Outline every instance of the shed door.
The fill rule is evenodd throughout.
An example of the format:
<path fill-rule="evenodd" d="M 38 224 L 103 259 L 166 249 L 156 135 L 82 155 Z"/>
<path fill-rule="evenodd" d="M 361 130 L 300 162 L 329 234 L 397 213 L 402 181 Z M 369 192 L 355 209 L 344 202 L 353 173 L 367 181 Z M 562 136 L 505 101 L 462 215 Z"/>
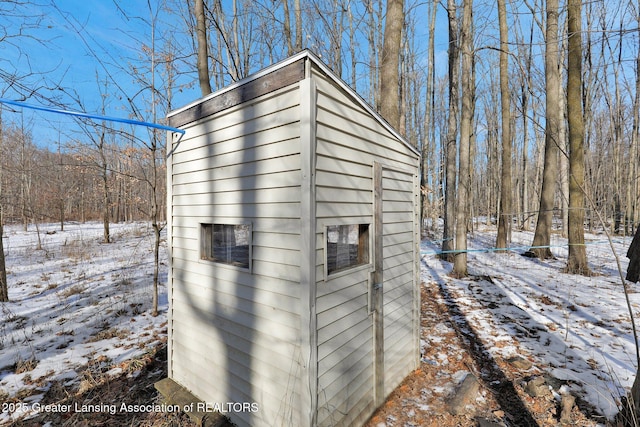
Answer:
<path fill-rule="evenodd" d="M 404 171 L 396 170 L 374 163 L 374 207 L 375 211 L 374 244 L 374 270 L 372 284 L 372 302 L 374 330 L 375 400 L 377 405 L 382 404 L 385 396 L 389 394 L 412 368 L 414 361 L 414 328 L 413 324 L 414 290 L 414 201 L 413 192 L 414 178 L 412 174 Z"/>
<path fill-rule="evenodd" d="M 382 405 L 384 398 L 384 304 L 383 300 L 384 288 L 384 278 L 383 269 L 384 263 L 383 230 L 383 169 L 380 163 L 374 162 L 374 244 L 373 242 L 374 269 L 372 280 L 371 297 L 373 314 L 374 344 L 374 399 L 376 407 Z"/>

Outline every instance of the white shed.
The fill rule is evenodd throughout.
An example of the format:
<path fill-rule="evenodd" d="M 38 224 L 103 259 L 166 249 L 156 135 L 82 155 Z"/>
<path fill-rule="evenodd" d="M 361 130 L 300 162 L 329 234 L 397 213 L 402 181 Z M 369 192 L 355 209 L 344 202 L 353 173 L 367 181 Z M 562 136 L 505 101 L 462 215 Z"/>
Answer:
<path fill-rule="evenodd" d="M 171 135 L 168 162 L 169 329 L 168 379 L 207 404 L 224 412 L 237 426 L 314 426 L 361 425 L 405 377 L 419 365 L 419 153 L 311 52 L 305 51 L 169 114 L 169 125 L 186 130 L 185 136 Z"/>

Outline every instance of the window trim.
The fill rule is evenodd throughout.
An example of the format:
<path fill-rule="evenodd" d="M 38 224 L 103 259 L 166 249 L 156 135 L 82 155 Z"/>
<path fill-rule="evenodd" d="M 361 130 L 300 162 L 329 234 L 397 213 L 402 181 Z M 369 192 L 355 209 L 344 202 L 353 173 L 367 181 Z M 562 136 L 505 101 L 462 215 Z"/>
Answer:
<path fill-rule="evenodd" d="M 324 249 L 324 271 L 326 279 L 331 279 L 355 272 L 364 269 L 368 269 L 372 264 L 372 224 L 368 223 L 332 223 L 323 225 Z M 365 256 L 365 259 L 360 262 L 339 269 L 329 270 L 329 227 L 341 227 L 343 226 L 359 226 L 359 232 L 358 237 L 359 243 L 363 243 L 366 245 L 363 251 L 358 253 L 358 258 Z M 361 232 L 363 226 L 366 230 L 366 234 Z"/>
<path fill-rule="evenodd" d="M 251 222 L 233 221 L 225 220 L 225 222 L 218 222 L 214 221 L 208 222 L 203 222 L 199 224 L 200 231 L 199 248 L 199 262 L 218 265 L 219 266 L 247 272 L 252 272 L 253 265 L 252 261 L 253 243 L 253 226 Z M 217 259 L 210 255 L 210 250 L 212 244 L 211 240 L 213 237 L 213 227 L 217 225 L 228 226 L 248 226 L 248 266 L 240 263 L 236 264 Z M 211 230 L 211 232 L 207 232 L 207 230 Z"/>

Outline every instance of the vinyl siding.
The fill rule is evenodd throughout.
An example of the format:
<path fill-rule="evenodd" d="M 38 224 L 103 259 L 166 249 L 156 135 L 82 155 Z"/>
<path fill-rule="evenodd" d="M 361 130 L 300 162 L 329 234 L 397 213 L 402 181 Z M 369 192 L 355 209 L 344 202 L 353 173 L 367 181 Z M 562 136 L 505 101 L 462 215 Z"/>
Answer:
<path fill-rule="evenodd" d="M 301 422 L 299 410 L 301 357 L 300 340 L 300 186 L 299 93 L 296 84 L 188 125 L 186 135 L 172 154 L 171 178 L 171 222 L 172 232 L 171 354 L 172 378 L 206 402 L 259 402 L 259 413 L 230 413 L 233 422 L 239 425 L 297 424 Z M 201 223 L 250 223 L 252 228 L 251 271 L 200 259 Z"/>
<path fill-rule="evenodd" d="M 369 277 L 372 266 L 356 267 L 325 278 L 324 249 L 317 258 L 317 295 L 318 401 L 318 426 L 338 426 L 363 423 L 373 410 L 373 331 L 368 306 Z M 331 225 L 373 223 L 373 203 L 371 162 L 359 150 L 350 148 L 346 136 L 328 128 L 325 120 L 334 120 L 322 110 L 327 107 L 320 101 L 327 99 L 326 92 L 336 91 L 322 79 L 318 79 L 318 105 L 316 155 L 316 213 L 318 224 L 318 247 L 325 248 L 325 227 Z"/>
<path fill-rule="evenodd" d="M 205 402 L 259 402 L 260 412 L 228 414 L 237 426 L 305 425 L 314 417 L 318 426 L 361 426 L 374 412 L 374 332 L 369 305 L 374 231 L 383 242 L 385 363 L 385 394 L 415 366 L 417 347 L 417 244 L 415 199 L 418 154 L 311 57 L 296 59 L 296 66 L 307 63 L 306 79 L 234 106 L 225 106 L 225 100 L 247 100 L 242 84 L 220 94 L 220 103 L 202 106 L 202 111 L 219 111 L 204 119 L 193 121 L 200 107 L 196 103 L 176 112 L 174 119 L 187 133 L 177 146 L 174 142 L 169 171 L 170 320 L 169 324 L 170 376 Z M 201 223 L 252 224 L 251 270 L 201 260 Z M 329 276 L 326 272 L 325 229 L 328 225 L 370 224 L 370 262 Z M 373 162 L 384 164 L 383 230 L 374 230 Z M 260 79 L 246 83 L 251 94 L 264 93 Z M 277 80 L 275 73 L 264 75 L 267 87 Z"/>
<path fill-rule="evenodd" d="M 384 224 L 383 229 L 384 281 L 383 311 L 384 315 L 385 395 L 390 394 L 410 371 L 416 368 L 415 361 L 414 322 L 418 314 L 414 308 L 415 288 L 415 251 L 413 178 L 412 174 L 383 169 L 382 184 L 383 190 L 382 203 Z"/>
<path fill-rule="evenodd" d="M 392 169 L 415 170 L 417 155 L 399 141 L 378 121 L 318 72 L 314 75 L 318 89 L 316 168 L 316 199 L 318 244 L 324 249 L 324 228 L 329 225 L 346 224 L 374 224 L 373 211 L 373 162 L 377 161 Z M 318 425 L 357 425 L 362 423 L 374 412 L 374 352 L 372 319 L 368 305 L 369 281 L 373 265 L 361 266 L 327 277 L 323 267 L 324 251 L 317 256 L 317 265 L 318 391 Z M 413 183 L 412 174 L 385 172 L 384 188 L 390 190 L 383 203 L 385 273 L 385 337 L 385 370 L 385 394 L 389 393 L 414 367 L 416 347 L 407 337 L 413 338 L 413 288 L 415 284 L 413 264 L 415 255 L 414 234 Z M 395 330 L 400 332 L 400 338 L 391 335 Z M 387 225 L 387 213 L 391 222 Z"/>

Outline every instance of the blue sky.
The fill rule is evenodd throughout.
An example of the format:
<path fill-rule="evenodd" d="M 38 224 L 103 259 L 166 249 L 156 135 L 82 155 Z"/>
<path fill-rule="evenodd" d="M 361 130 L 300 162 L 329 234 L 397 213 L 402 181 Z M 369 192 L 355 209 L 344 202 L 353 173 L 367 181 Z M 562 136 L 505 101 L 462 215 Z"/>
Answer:
<path fill-rule="evenodd" d="M 36 74 L 19 79 L 24 86 L 19 92 L 7 88 L 5 82 L 0 81 L 0 98 L 21 99 L 29 89 L 47 98 L 54 97 L 71 108 L 93 113 L 101 113 L 101 91 L 106 94 L 104 114 L 108 116 L 132 118 L 132 109 L 126 99 L 132 96 L 141 112 L 144 107 L 143 99 L 148 93 L 138 94 L 143 86 L 130 75 L 131 66 L 148 67 L 149 61 L 140 57 L 141 45 L 150 43 L 151 36 L 149 3 L 154 11 L 163 0 L 125 0 L 33 0 L 21 10 L 14 10 L 5 2 L 0 2 L 0 30 L 5 29 L 8 35 L 23 33 L 24 37 L 0 40 L 0 71 L 24 73 L 30 70 Z M 16 115 L 3 107 L 3 120 L 17 122 L 24 120 L 25 126 L 33 131 L 34 139 L 39 145 L 55 144 L 59 140 L 74 138 L 72 119 L 61 116 L 23 111 Z M 186 10 L 175 10 L 186 2 L 180 0 L 173 3 L 171 13 L 164 11 L 160 14 L 158 35 L 167 30 L 182 53 L 192 53 L 192 42 L 185 33 L 181 14 L 186 14 Z M 494 4 L 482 4 L 475 2 L 476 43 L 478 47 L 498 44 Z M 438 17 L 436 27 L 436 67 L 438 76 L 445 76 L 447 67 L 447 15 L 442 3 L 438 7 Z M 416 48 L 423 56 L 422 65 L 426 64 L 425 56 L 427 48 L 427 2 L 406 0 L 407 8 L 411 8 L 416 20 Z M 181 78 L 181 89 L 174 92 L 173 107 L 177 108 L 201 97 L 194 70 L 192 64 Z M 482 95 L 482 90 L 495 84 L 497 74 L 490 72 L 495 66 L 495 60 L 486 59 L 491 56 L 498 57 L 495 51 L 483 49 L 477 55 L 485 59 L 477 61 L 478 97 Z M 515 19 L 511 7 L 521 8 L 519 19 L 525 23 L 524 34 L 531 18 L 520 1 L 508 5 L 509 20 Z M 534 60 L 541 64 L 540 31 L 536 29 Z M 28 93 L 27 103 L 46 104 L 47 100 Z M 358 82 L 358 91 L 367 90 L 367 82 Z M 111 83 L 105 88 L 104 82 L 109 69 Z M 65 90 L 59 90 L 51 86 L 56 84 Z M 83 105 L 78 105 L 73 98 L 78 98 Z M 637 40 L 633 37 L 627 37 L 632 43 Z M 93 56 L 98 55 L 104 66 Z M 367 58 L 357 58 L 364 63 Z M 89 53 L 89 45 L 95 53 Z M 161 111 L 160 118 L 167 112 Z M 271 5 L 273 0 L 265 0 Z"/>
<path fill-rule="evenodd" d="M 132 118 L 131 108 L 125 99 L 138 93 L 141 86 L 128 72 L 118 69 L 115 64 L 129 68 L 140 60 L 141 45 L 150 43 L 151 36 L 149 3 L 154 10 L 161 1 L 77 0 L 35 0 L 37 4 L 32 4 L 14 14 L 2 13 L 6 7 L 0 4 L 0 28 L 5 27 L 10 35 L 22 31 L 25 35 L 16 44 L 0 42 L 0 68 L 23 73 L 29 69 L 38 74 L 21 79 L 24 84 L 46 98 L 54 97 L 72 109 L 83 110 L 90 113 L 101 113 L 101 91 L 106 94 L 104 116 Z M 5 121 L 24 121 L 26 127 L 32 130 L 35 142 L 39 145 L 56 145 L 58 140 L 74 138 L 72 118 L 24 110 L 17 114 L 11 114 L 5 107 L 3 117 Z M 173 107 L 177 108 L 201 97 L 194 69 L 182 76 L 181 91 L 174 91 Z M 172 15 L 161 13 L 158 34 L 174 25 L 179 27 L 170 33 L 182 48 L 181 53 L 191 53 L 191 41 L 179 39 L 186 36 L 175 4 Z M 445 31 L 437 31 L 437 58 L 442 72 L 446 71 L 446 15 L 440 6 L 438 23 Z M 6 90 L 6 86 L 0 86 L 0 97 L 17 100 L 23 97 L 25 91 Z M 427 36 L 427 22 L 417 27 L 420 49 L 426 52 Z M 49 102 L 36 96 L 29 96 L 25 102 L 42 105 Z M 416 16 L 426 20 L 427 7 L 421 2 L 423 11 Z M 106 67 L 109 71 L 111 83 L 105 88 Z M 59 84 L 64 90 L 50 89 L 53 84 Z M 94 58 L 95 54 L 104 62 L 104 66 Z M 137 102 L 148 93 L 136 97 Z M 74 98 L 78 98 L 83 105 L 78 105 Z M 89 52 L 88 44 L 94 52 Z"/>
<path fill-rule="evenodd" d="M 33 90 L 44 97 L 52 97 L 67 105 L 70 109 L 102 114 L 101 92 L 108 94 L 105 100 L 104 116 L 131 118 L 131 109 L 125 99 L 134 97 L 140 90 L 140 84 L 133 79 L 127 70 L 138 61 L 142 43 L 149 43 L 151 31 L 148 22 L 150 14 L 146 1 L 126 1 L 120 7 L 127 10 L 118 9 L 114 1 L 91 1 L 65 0 L 56 2 L 55 7 L 47 3 L 32 5 L 23 10 L 1 14 L 0 25 L 10 34 L 21 33 L 25 36 L 0 43 L 0 68 L 21 75 L 22 90 L 14 91 L 3 82 L 0 97 L 38 105 L 48 105 L 47 101 L 25 90 Z M 36 145 L 56 145 L 59 138 L 63 141 L 76 137 L 73 119 L 61 115 L 16 109 L 17 113 L 13 113 L 5 106 L 3 110 L 3 120 L 23 124 L 27 129 L 31 129 Z M 185 104 L 199 96 L 198 87 L 185 87 L 183 91 L 174 93 L 174 107 Z M 110 83 L 105 88 L 106 68 L 117 85 Z M 130 18 L 126 19 L 123 12 L 132 17 L 140 16 L 145 19 Z M 119 63 L 125 70 L 118 69 L 113 63 Z M 142 105 L 140 95 L 134 100 Z M 95 59 L 96 54 L 101 61 Z"/>

